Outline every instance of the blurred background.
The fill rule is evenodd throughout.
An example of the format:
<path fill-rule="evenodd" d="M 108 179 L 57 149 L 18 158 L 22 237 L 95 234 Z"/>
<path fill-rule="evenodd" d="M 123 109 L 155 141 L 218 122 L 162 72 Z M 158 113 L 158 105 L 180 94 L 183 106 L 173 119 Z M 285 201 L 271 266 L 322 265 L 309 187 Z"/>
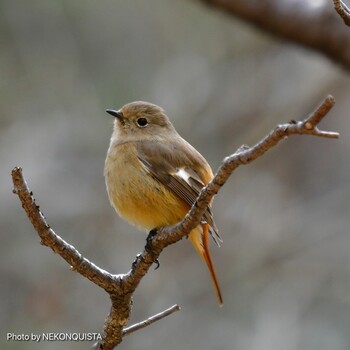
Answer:
<path fill-rule="evenodd" d="M 215 199 L 213 211 L 224 242 L 220 249 L 211 246 L 224 298 L 224 308 L 218 308 L 207 270 L 186 239 L 170 247 L 160 256 L 161 267 L 146 276 L 135 294 L 131 324 L 142 320 L 176 303 L 182 307 L 182 311 L 124 339 L 120 349 L 175 349 L 296 350 L 341 350 L 350 348 L 350 242 L 349 227 L 350 185 L 349 139 L 350 82 L 348 73 L 317 53 L 272 38 L 229 16 L 194 0 L 107 1 L 79 0 L 35 1 L 4 1 L 0 2 L 0 260 L 0 309 L 1 349 L 89 349 L 90 342 L 7 342 L 6 333 L 24 334 L 50 332 L 100 332 L 110 306 L 109 298 L 102 290 L 69 269 L 65 261 L 43 246 L 12 191 L 11 171 L 14 166 L 22 166 L 28 183 L 51 227 L 90 260 L 112 273 L 126 273 L 145 243 L 146 234 L 122 222 L 108 202 L 103 175 L 104 162 L 114 119 L 105 113 L 105 108 L 118 108 L 132 100 L 146 100 L 163 106 L 180 134 L 194 145 L 207 159 L 215 171 L 224 157 L 232 153 L 242 144 L 253 145 L 278 123 L 304 118 L 331 92 L 338 103 L 320 127 L 342 133 L 339 141 L 305 136 L 292 137 L 250 165 L 238 169 Z"/>

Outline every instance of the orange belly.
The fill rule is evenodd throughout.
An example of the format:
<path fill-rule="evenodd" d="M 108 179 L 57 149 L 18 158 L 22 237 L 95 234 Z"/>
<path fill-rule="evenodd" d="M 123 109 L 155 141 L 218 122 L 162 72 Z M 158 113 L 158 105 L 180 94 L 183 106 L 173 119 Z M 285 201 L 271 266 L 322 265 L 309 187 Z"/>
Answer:
<path fill-rule="evenodd" d="M 165 188 L 158 181 L 151 178 L 147 186 L 142 185 L 142 188 L 137 186 L 130 189 L 128 185 L 125 185 L 125 190 L 121 193 L 119 197 L 114 199 L 113 203 L 115 208 L 119 215 L 132 224 L 143 229 L 149 230 L 163 226 L 176 224 L 185 216 L 190 207 Z"/>

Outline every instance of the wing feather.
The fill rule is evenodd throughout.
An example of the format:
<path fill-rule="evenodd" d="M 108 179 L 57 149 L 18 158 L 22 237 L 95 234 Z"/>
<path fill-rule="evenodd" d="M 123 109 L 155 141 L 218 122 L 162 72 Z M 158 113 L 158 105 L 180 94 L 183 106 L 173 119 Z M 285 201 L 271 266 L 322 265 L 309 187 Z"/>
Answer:
<path fill-rule="evenodd" d="M 201 178 L 193 169 L 195 165 L 193 160 L 191 160 L 191 155 L 179 154 L 178 148 L 175 143 L 169 146 L 155 141 L 144 141 L 137 144 L 137 156 L 144 168 L 155 178 L 182 200 L 191 207 L 195 202 L 201 190 L 206 185 Z M 203 216 L 203 222 L 210 224 L 210 233 L 218 247 L 222 241 L 216 226 L 209 206 Z M 205 165 L 209 167 L 203 157 L 200 157 L 204 160 Z"/>

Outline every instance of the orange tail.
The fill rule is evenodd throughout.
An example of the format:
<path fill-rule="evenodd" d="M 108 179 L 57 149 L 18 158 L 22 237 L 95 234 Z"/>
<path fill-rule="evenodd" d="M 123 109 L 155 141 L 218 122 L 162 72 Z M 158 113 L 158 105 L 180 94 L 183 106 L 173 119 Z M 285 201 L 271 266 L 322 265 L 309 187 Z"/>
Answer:
<path fill-rule="evenodd" d="M 210 254 L 209 247 L 209 224 L 202 224 L 190 232 L 189 238 L 196 249 L 198 253 L 205 262 L 209 270 L 214 287 L 216 295 L 218 300 L 219 306 L 223 306 L 223 301 L 219 284 L 216 274 L 213 262 Z"/>

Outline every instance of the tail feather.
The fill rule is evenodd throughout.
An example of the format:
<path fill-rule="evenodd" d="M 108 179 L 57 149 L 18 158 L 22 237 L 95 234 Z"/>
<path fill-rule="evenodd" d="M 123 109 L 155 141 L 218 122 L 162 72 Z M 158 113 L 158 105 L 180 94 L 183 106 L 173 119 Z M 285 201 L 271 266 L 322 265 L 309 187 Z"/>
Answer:
<path fill-rule="evenodd" d="M 219 306 L 223 306 L 223 301 L 219 284 L 216 274 L 213 262 L 211 256 L 209 248 L 209 224 L 202 224 L 190 232 L 189 238 L 196 249 L 198 253 L 205 262 L 209 270 L 210 274 L 214 287 Z"/>

